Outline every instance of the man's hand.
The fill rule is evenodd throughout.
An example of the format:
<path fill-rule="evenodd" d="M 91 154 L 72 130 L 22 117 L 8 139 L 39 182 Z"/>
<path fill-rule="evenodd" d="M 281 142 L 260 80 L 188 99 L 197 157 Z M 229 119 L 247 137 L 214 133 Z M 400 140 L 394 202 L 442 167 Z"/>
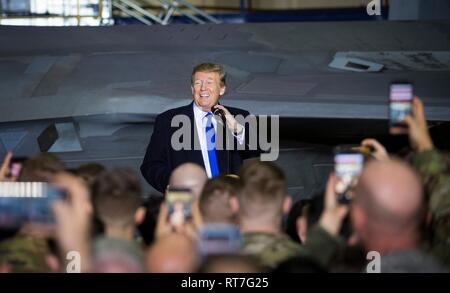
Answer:
<path fill-rule="evenodd" d="M 384 161 L 389 159 L 389 156 L 384 146 L 376 140 L 375 139 L 367 138 L 369 139 L 365 139 L 361 142 L 361 146 L 369 147 L 373 149 L 374 150 L 371 154 L 376 160 L 380 161 Z"/>
<path fill-rule="evenodd" d="M 411 147 L 418 152 L 423 152 L 434 148 L 432 140 L 428 130 L 423 104 L 419 98 L 415 97 L 412 103 L 412 116 L 407 116 L 404 120 L 408 127 L 404 132 L 398 131 L 391 131 L 391 134 L 400 134 L 407 133 L 409 137 Z"/>
<path fill-rule="evenodd" d="M 342 225 L 343 220 L 347 214 L 349 209 L 348 205 L 339 204 L 337 199 L 337 195 L 335 191 L 336 177 L 334 173 L 330 175 L 327 183 L 325 195 L 324 200 L 324 210 L 319 221 L 319 225 L 331 235 L 336 236 L 338 235 Z"/>
<path fill-rule="evenodd" d="M 82 257 L 81 266 L 83 272 L 89 271 L 90 265 L 90 247 L 89 238 L 91 217 L 93 212 L 88 189 L 81 179 L 67 173 L 55 175 L 54 184 L 67 192 L 68 197 L 68 201 L 59 201 L 54 203 L 53 209 L 56 221 L 56 237 L 61 248 L 64 253 L 71 251 L 78 251 Z"/>
<path fill-rule="evenodd" d="M 197 201 L 193 201 L 191 209 L 192 215 L 192 220 L 180 222 L 180 225 L 174 225 L 168 222 L 168 208 L 166 203 L 164 202 L 161 204 L 156 225 L 155 234 L 155 239 L 159 239 L 164 237 L 171 233 L 180 233 L 184 234 L 189 237 L 195 241 L 197 237 L 197 231 L 201 224 L 202 226 L 202 221 L 199 208 Z"/>
<path fill-rule="evenodd" d="M 432 140 L 428 130 L 423 104 L 419 98 L 415 97 L 413 101 L 413 105 L 412 110 L 413 116 L 407 116 L 404 121 L 408 126 L 408 133 L 411 146 L 415 151 L 420 152 L 426 151 L 434 148 Z"/>
<path fill-rule="evenodd" d="M 218 105 L 215 106 L 215 108 L 222 110 L 225 115 L 226 123 L 228 128 L 236 135 L 240 135 L 244 129 L 244 128 L 245 127 L 238 123 L 231 113 L 223 106 L 218 104 Z"/>

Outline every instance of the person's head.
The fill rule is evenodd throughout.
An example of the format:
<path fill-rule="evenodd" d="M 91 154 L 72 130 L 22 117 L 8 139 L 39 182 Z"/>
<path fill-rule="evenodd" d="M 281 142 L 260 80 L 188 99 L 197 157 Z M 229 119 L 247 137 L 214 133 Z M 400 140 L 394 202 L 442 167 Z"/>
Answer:
<path fill-rule="evenodd" d="M 142 273 L 145 271 L 144 267 L 144 256 L 140 247 L 131 242 L 113 238 L 97 238 L 92 245 L 92 272 L 97 273 Z"/>
<path fill-rule="evenodd" d="M 228 255 L 211 255 L 204 261 L 199 269 L 198 273 L 259 273 L 264 272 L 264 269 L 260 267 L 254 259 L 249 256 L 233 254 Z"/>
<path fill-rule="evenodd" d="M 98 176 L 106 170 L 104 166 L 100 164 L 96 163 L 88 163 L 86 164 L 81 165 L 75 170 L 75 174 L 84 180 L 84 181 L 90 188 Z"/>
<path fill-rule="evenodd" d="M 92 189 L 93 193 L 92 195 L 95 214 L 102 221 L 106 228 L 111 227 L 118 229 L 125 229 L 134 226 L 142 221 L 145 215 L 145 209 L 141 207 L 142 202 L 140 182 L 131 170 L 125 169 L 115 169 L 101 174 L 94 183 Z"/>
<path fill-rule="evenodd" d="M 23 182 L 28 181 L 49 181 L 51 177 L 57 173 L 64 171 L 65 169 L 64 163 L 56 156 L 52 154 L 48 153 L 41 153 L 25 161 L 21 170 L 18 180 Z"/>
<path fill-rule="evenodd" d="M 203 221 L 206 223 L 236 223 L 236 210 L 233 210 L 230 201 L 231 198 L 236 196 L 241 187 L 240 179 L 228 176 L 221 175 L 207 181 L 203 189 L 199 202 L 199 206 Z"/>
<path fill-rule="evenodd" d="M 238 202 L 239 210 L 238 215 L 241 226 L 246 223 L 252 223 L 252 227 L 256 225 L 264 229 L 264 227 L 271 227 L 277 230 L 281 229 L 281 224 L 282 216 L 289 211 L 291 204 L 291 199 L 287 192 L 285 177 L 281 169 L 274 164 L 269 162 L 263 162 L 255 160 L 248 162 L 243 166 L 240 172 L 240 177 L 243 183 L 242 191 L 238 195 Z"/>
<path fill-rule="evenodd" d="M 309 229 L 318 223 L 321 216 L 324 210 L 324 190 L 316 193 L 309 199 L 304 199 L 295 203 L 289 212 L 287 227 L 287 234 L 294 240 L 302 243 L 306 242 Z M 349 216 L 345 216 L 343 223 L 339 233 L 344 239 L 349 240 L 352 232 Z"/>
<path fill-rule="evenodd" d="M 196 164 L 192 163 L 184 163 L 173 170 L 173 171 L 170 177 L 169 184 L 170 188 L 186 188 L 191 190 L 193 194 L 195 199 L 199 198 L 203 188 L 208 178 L 203 168 Z"/>
<path fill-rule="evenodd" d="M 198 264 L 198 259 L 196 253 L 196 247 L 193 241 L 186 236 L 180 233 L 173 233 L 157 240 L 149 249 L 146 255 L 146 264 L 148 272 L 159 273 L 191 273 L 196 271 Z"/>
<path fill-rule="evenodd" d="M 399 160 L 394 159 L 387 161 L 372 161 L 366 165 L 354 190 L 355 194 L 351 208 L 351 216 L 353 228 L 365 245 L 366 249 L 379 251 L 381 253 L 394 250 L 412 249 L 416 246 L 420 236 L 419 228 L 423 220 L 424 204 L 423 192 L 420 179 L 411 167 Z"/>
<path fill-rule="evenodd" d="M 211 108 L 218 103 L 219 98 L 225 93 L 226 85 L 226 74 L 222 65 L 210 63 L 203 63 L 194 67 L 191 78 L 191 89 L 194 102 L 197 106 L 203 109 L 203 111 L 211 111 Z"/>
<path fill-rule="evenodd" d="M 308 229 L 314 225 L 318 220 L 323 210 L 323 192 L 321 193 L 315 194 L 312 198 L 308 199 L 302 199 L 294 203 L 288 214 L 286 232 L 291 238 L 291 239 L 300 243 L 304 243 L 306 240 Z"/>

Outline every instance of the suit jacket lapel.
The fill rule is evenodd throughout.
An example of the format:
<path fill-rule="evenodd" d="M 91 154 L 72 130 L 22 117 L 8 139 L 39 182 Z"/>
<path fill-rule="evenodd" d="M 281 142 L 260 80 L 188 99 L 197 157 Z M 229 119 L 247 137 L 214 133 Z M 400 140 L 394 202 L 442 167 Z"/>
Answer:
<path fill-rule="evenodd" d="M 198 164 L 204 167 L 204 163 L 199 142 L 196 123 L 195 121 L 193 109 L 193 102 L 192 102 L 185 108 L 185 112 L 184 114 L 188 116 L 190 120 L 191 124 L 191 151 L 187 151 L 186 153 L 188 161 L 190 161 Z"/>

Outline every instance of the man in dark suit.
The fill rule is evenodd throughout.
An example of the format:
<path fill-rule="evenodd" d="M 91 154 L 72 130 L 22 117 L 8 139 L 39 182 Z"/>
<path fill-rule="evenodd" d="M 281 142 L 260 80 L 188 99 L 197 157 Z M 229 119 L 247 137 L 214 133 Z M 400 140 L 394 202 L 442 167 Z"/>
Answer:
<path fill-rule="evenodd" d="M 168 183 L 171 172 L 178 166 L 187 162 L 197 163 L 204 168 L 209 178 L 215 177 L 220 173 L 237 173 L 244 159 L 249 156 L 250 152 L 237 148 L 247 144 L 249 130 L 248 126 L 244 126 L 235 119 L 236 115 L 247 117 L 250 112 L 217 104 L 220 98 L 225 93 L 226 85 L 226 73 L 221 65 L 209 63 L 202 63 L 193 69 L 191 81 L 191 88 L 193 100 L 189 105 L 169 110 L 157 116 L 155 121 L 154 130 L 141 167 L 141 171 L 145 179 L 156 189 L 164 193 Z M 180 131 L 180 126 L 173 127 L 172 122 L 179 117 L 185 117 L 190 124 L 190 137 L 186 138 L 188 143 L 188 148 L 180 149 L 174 146 L 174 141 L 172 136 Z M 221 134 L 224 142 L 227 138 L 234 138 L 233 148 L 228 144 L 222 147 L 216 147 L 216 134 Z"/>

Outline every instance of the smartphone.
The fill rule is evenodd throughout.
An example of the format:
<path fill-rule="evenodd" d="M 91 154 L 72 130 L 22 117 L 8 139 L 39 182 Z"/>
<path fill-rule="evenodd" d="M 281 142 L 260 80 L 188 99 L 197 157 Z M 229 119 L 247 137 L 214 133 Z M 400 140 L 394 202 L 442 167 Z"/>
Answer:
<path fill-rule="evenodd" d="M 29 158 L 25 157 L 13 157 L 10 162 L 8 173 L 8 177 L 12 177 L 17 178 L 19 177 L 23 166 L 23 163 Z"/>
<path fill-rule="evenodd" d="M 190 189 L 183 189 L 169 188 L 166 195 L 166 201 L 168 209 L 168 220 L 171 225 L 175 226 L 179 226 L 183 224 L 188 220 L 192 218 L 192 209 L 193 195 Z"/>
<path fill-rule="evenodd" d="M 242 236 L 238 226 L 230 224 L 207 224 L 199 229 L 199 240 L 198 244 L 200 255 L 205 256 L 213 254 L 223 254 L 236 253 L 240 251 L 242 246 Z"/>
<path fill-rule="evenodd" d="M 0 227 L 5 228 L 15 228 L 19 227 L 25 222 L 45 224 L 54 224 L 54 219 L 52 209 L 52 205 L 55 200 L 65 199 L 66 195 L 63 190 L 45 182 L 0 182 Z"/>
<path fill-rule="evenodd" d="M 364 155 L 360 152 L 353 151 L 349 150 L 350 151 L 343 151 L 336 153 L 334 158 L 336 179 L 335 191 L 338 196 L 338 202 L 342 204 L 347 204 L 351 201 L 351 197 L 350 190 L 355 186 L 363 168 L 364 159 Z"/>
<path fill-rule="evenodd" d="M 405 128 L 406 124 L 402 121 L 406 118 L 405 117 L 411 114 L 412 110 L 412 101 L 414 96 L 413 89 L 413 85 L 410 83 L 392 83 L 390 86 L 390 105 L 389 109 L 390 113 L 390 125 L 393 127 L 401 127 Z"/>

